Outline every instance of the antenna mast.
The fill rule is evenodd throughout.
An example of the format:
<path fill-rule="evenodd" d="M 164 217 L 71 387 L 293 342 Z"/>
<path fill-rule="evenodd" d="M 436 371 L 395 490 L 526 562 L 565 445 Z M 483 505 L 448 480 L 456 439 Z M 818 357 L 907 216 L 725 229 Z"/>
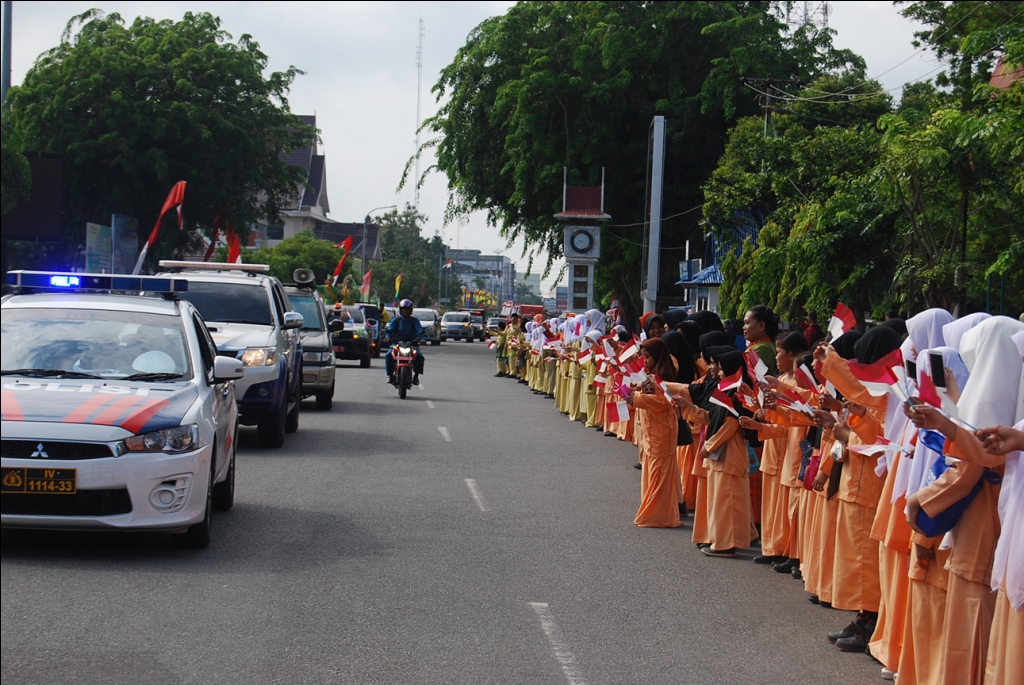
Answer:
<path fill-rule="evenodd" d="M 418 210 L 420 198 L 420 137 L 421 115 L 421 91 L 423 54 L 424 22 L 421 17 L 419 20 L 419 31 L 417 53 L 417 85 L 415 139 L 415 152 L 414 185 L 415 192 L 414 199 L 414 207 Z"/>

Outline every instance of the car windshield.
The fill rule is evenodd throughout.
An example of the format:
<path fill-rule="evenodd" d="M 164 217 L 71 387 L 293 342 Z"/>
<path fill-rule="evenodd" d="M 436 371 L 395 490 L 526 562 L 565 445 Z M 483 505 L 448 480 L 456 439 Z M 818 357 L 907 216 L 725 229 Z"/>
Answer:
<path fill-rule="evenodd" d="M 345 306 L 344 309 L 347 310 L 351 318 L 351 322 L 356 323 L 364 323 L 365 321 L 363 310 L 356 306 Z"/>
<path fill-rule="evenodd" d="M 273 319 L 267 290 L 261 285 L 253 283 L 205 282 L 189 280 L 188 291 L 178 296 L 192 303 L 206 322 L 243 323 L 273 326 Z"/>
<path fill-rule="evenodd" d="M 473 315 L 475 316 L 471 316 L 471 319 L 472 323 L 477 324 L 483 324 L 483 317 L 481 316 L 477 316 Z"/>
<path fill-rule="evenodd" d="M 456 323 L 469 323 L 469 314 L 449 313 L 444 315 L 443 319 L 445 322 Z"/>
<path fill-rule="evenodd" d="M 433 324 L 436 319 L 436 313 L 430 309 L 413 309 L 413 316 L 417 318 L 420 322 Z"/>
<path fill-rule="evenodd" d="M 61 309 L 3 309 L 1 365 L 4 375 L 15 374 L 52 377 L 92 377 L 114 379 L 167 380 L 186 380 L 191 378 L 191 371 L 181 319 L 173 315 L 105 310 Z"/>
<path fill-rule="evenodd" d="M 301 330 L 308 331 L 323 331 L 322 320 L 320 314 L 322 310 L 320 304 L 314 297 L 296 294 L 289 294 L 289 300 L 294 310 L 301 314 L 305 320 Z"/>

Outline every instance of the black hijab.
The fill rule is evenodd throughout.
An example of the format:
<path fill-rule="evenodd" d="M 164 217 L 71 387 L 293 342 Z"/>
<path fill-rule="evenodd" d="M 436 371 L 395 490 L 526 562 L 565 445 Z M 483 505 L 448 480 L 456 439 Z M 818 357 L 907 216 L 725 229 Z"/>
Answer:
<path fill-rule="evenodd" d="M 720 318 L 716 313 L 707 310 L 703 310 L 695 313 L 687 319 L 692 320 L 697 322 L 705 333 L 714 331 L 725 332 L 724 324 Z"/>
<path fill-rule="evenodd" d="M 708 364 L 713 360 L 710 352 L 710 348 L 718 346 L 731 347 L 732 351 L 736 349 L 734 345 L 730 345 L 728 338 L 724 332 L 720 331 L 713 331 L 702 334 L 699 340 L 699 346 L 701 355 Z"/>
<path fill-rule="evenodd" d="M 900 318 L 893 318 L 878 324 L 878 326 L 892 329 L 901 337 L 901 341 L 907 337 L 909 333 L 905 320 Z"/>
<path fill-rule="evenodd" d="M 871 364 L 880 360 L 895 350 L 900 348 L 902 341 L 900 335 L 891 327 L 879 325 L 870 329 L 854 344 L 854 349 L 857 360 L 861 363 Z"/>
<path fill-rule="evenodd" d="M 862 335 L 859 331 L 851 330 L 846 332 L 833 342 L 833 346 L 838 354 L 844 359 L 849 360 L 856 361 L 857 357 L 854 349 L 857 342 L 861 339 Z"/>
<path fill-rule="evenodd" d="M 700 356 L 700 337 L 704 333 L 699 324 L 691 319 L 681 322 L 680 329 L 681 333 L 685 336 L 689 347 L 692 353 L 694 361 Z"/>
<path fill-rule="evenodd" d="M 670 331 L 675 329 L 688 318 L 685 311 L 681 309 L 670 309 L 662 314 L 665 324 Z"/>
<path fill-rule="evenodd" d="M 677 331 L 671 331 L 660 336 L 667 346 L 669 354 L 676 360 L 678 367 L 676 381 L 682 383 L 690 383 L 696 380 L 696 369 L 692 352 L 685 336 Z"/>

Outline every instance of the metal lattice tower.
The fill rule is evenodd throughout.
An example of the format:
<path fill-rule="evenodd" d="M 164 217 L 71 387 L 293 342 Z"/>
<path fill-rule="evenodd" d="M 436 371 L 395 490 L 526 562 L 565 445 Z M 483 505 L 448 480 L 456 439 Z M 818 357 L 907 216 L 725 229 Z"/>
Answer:
<path fill-rule="evenodd" d="M 801 26 L 812 24 L 823 29 L 828 26 L 828 19 L 831 9 L 827 2 L 804 1 L 802 2 L 792 2 L 787 11 L 786 19 L 788 24 L 792 26 Z"/>

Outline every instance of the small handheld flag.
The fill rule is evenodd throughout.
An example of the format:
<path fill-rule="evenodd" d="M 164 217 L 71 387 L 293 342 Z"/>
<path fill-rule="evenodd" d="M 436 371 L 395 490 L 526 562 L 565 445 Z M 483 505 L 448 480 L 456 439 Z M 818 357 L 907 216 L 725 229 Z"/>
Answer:
<path fill-rule="evenodd" d="M 831 335 L 831 340 L 835 340 L 849 330 L 855 327 L 856 323 L 856 318 L 853 312 L 844 304 L 840 302 L 837 306 L 833 315 L 829 322 L 827 330 Z"/>
<path fill-rule="evenodd" d="M 629 419 L 628 406 L 627 402 L 623 401 L 619 401 L 617 402 L 608 402 L 606 405 L 606 417 L 608 421 L 613 423 L 625 421 Z"/>
<path fill-rule="evenodd" d="M 722 391 L 716 387 L 714 388 L 708 401 L 723 407 L 735 416 L 739 416 L 738 412 L 733 405 L 732 399 Z"/>

